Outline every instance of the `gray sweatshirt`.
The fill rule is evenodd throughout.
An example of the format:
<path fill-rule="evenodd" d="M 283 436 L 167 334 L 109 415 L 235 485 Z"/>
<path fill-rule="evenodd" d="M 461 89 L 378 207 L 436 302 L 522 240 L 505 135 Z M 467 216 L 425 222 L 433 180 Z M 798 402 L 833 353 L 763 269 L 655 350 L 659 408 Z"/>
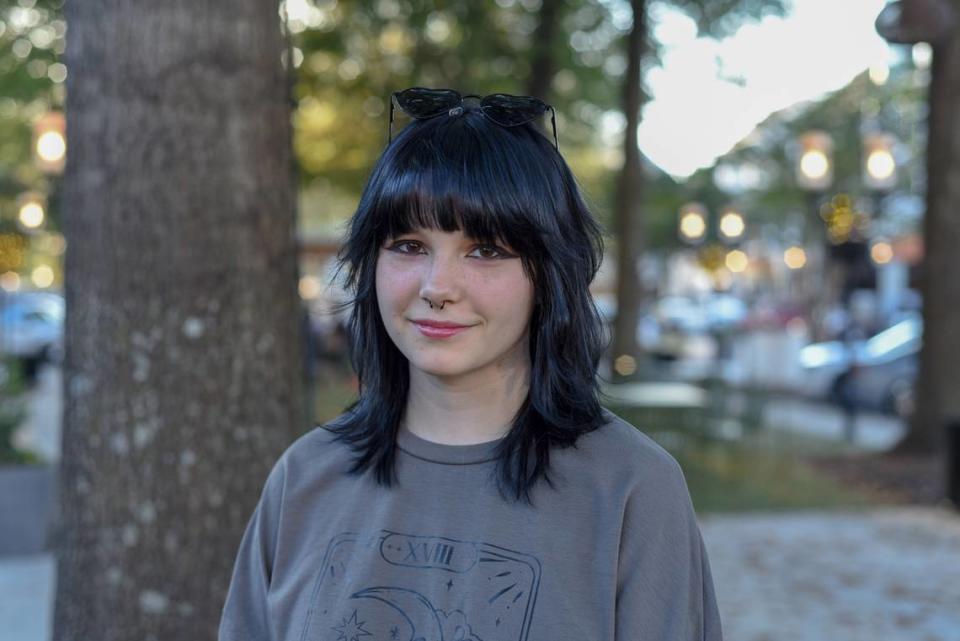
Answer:
<path fill-rule="evenodd" d="M 404 429 L 398 436 L 398 486 L 378 487 L 370 474 L 348 476 L 351 452 L 321 426 L 295 441 L 273 467 L 241 543 L 220 624 L 219 641 L 722 641 L 721 627 L 709 565 L 684 477 L 674 458 L 636 428 L 606 410 L 606 425 L 580 438 L 576 447 L 552 451 L 550 477 L 555 487 L 539 482 L 533 493 L 534 505 L 504 501 L 495 488 L 493 450 L 497 442 L 455 446 L 427 441 Z"/>

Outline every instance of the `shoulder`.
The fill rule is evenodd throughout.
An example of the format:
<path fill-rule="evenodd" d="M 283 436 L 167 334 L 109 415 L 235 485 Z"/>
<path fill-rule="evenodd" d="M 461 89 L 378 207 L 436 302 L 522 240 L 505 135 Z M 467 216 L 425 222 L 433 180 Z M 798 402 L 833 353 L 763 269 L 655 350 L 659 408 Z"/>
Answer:
<path fill-rule="evenodd" d="M 578 447 L 593 456 L 641 475 L 647 473 L 659 475 L 678 473 L 681 467 L 671 454 L 639 428 L 605 408 L 603 413 L 606 420 L 601 427 L 582 436 L 577 443 Z"/>
<path fill-rule="evenodd" d="M 341 454 L 347 449 L 346 445 L 336 439 L 336 435 L 330 428 L 337 419 L 315 426 L 291 443 L 279 459 L 289 464 L 297 464 L 308 461 L 315 463 L 320 462 L 326 459 L 335 458 Z"/>
<path fill-rule="evenodd" d="M 267 480 L 268 487 L 272 487 L 275 492 L 282 492 L 286 489 L 307 484 L 312 484 L 325 477 L 338 478 L 347 473 L 352 459 L 348 446 L 337 440 L 335 435 L 329 428 L 332 422 L 316 426 L 293 441 L 276 461 Z"/>
<path fill-rule="evenodd" d="M 605 422 L 598 428 L 581 436 L 574 447 L 559 450 L 551 458 L 551 468 L 557 470 L 560 479 L 608 505 L 618 504 L 624 505 L 633 499 L 648 503 L 684 503 L 689 501 L 689 493 L 684 475 L 676 459 L 654 440 L 632 424 L 604 408 Z"/>

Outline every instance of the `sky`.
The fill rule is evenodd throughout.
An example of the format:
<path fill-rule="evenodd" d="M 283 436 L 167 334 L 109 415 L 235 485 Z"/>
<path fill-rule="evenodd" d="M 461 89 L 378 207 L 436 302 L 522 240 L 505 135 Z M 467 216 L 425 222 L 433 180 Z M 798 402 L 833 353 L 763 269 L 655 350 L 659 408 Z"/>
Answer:
<path fill-rule="evenodd" d="M 663 67 L 650 70 L 646 80 L 654 98 L 645 106 L 638 134 L 639 146 L 646 156 L 666 172 L 681 180 L 713 162 L 746 136 L 771 113 L 840 88 L 870 66 L 891 62 L 895 53 L 875 31 L 874 22 L 887 0 L 793 0 L 793 8 L 785 18 L 769 18 L 744 25 L 732 36 L 721 41 L 697 37 L 694 23 L 682 14 L 664 9 L 655 16 L 655 36 L 664 46 Z M 743 84 L 718 78 L 718 69 L 725 77 L 740 78 Z"/>

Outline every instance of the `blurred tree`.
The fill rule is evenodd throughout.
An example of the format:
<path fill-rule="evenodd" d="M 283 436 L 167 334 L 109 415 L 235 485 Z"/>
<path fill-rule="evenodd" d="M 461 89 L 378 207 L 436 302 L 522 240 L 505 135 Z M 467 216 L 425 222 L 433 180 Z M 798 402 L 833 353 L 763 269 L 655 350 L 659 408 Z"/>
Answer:
<path fill-rule="evenodd" d="M 616 80 L 623 75 L 623 56 L 617 47 L 624 28 L 614 15 L 614 4 L 578 0 L 550 0 L 546 2 L 442 3 L 390 0 L 347 3 L 291 3 L 288 8 L 298 61 L 296 148 L 301 161 L 305 225 L 311 226 L 321 218 L 333 227 L 353 211 L 358 193 L 373 163 L 385 145 L 391 92 L 413 85 L 449 87 L 468 93 L 529 93 L 545 99 L 557 108 L 561 150 L 602 210 L 608 209 L 609 162 L 599 150 L 599 120 L 604 112 L 616 109 Z M 403 127 L 409 120 L 399 112 L 394 127 Z"/>
<path fill-rule="evenodd" d="M 952 276 L 957 270 L 956 248 L 960 245 L 960 139 L 960 0 L 947 0 L 943 3 L 953 14 L 949 30 L 932 43 L 933 55 L 930 69 L 928 126 L 926 210 L 923 223 L 924 249 L 920 288 L 923 299 L 924 336 L 919 361 L 919 372 L 915 387 L 916 401 L 908 432 L 894 450 L 899 453 L 944 451 L 946 423 L 960 418 L 960 370 L 956 367 L 960 358 L 960 279 Z"/>
<path fill-rule="evenodd" d="M 66 24 L 62 15 L 62 0 L 36 0 L 7 4 L 0 14 L 0 213 L 7 219 L 15 219 L 17 198 L 23 191 L 34 191 L 47 194 L 51 191 L 50 178 L 44 176 L 32 161 L 31 138 L 33 121 L 47 111 L 63 109 L 65 68 L 60 59 L 65 43 Z M 50 202 L 45 229 L 56 229 L 59 224 L 57 202 Z"/>
<path fill-rule="evenodd" d="M 644 52 L 650 50 L 647 13 L 654 0 L 630 0 L 632 24 L 626 40 L 627 59 L 625 76 L 623 80 L 623 112 L 627 121 L 623 143 L 623 165 L 617 186 L 613 226 L 617 233 L 617 313 L 614 325 L 611 349 L 614 362 L 623 357 L 635 362 L 641 357 L 635 334 L 644 290 L 638 272 L 639 260 L 645 250 L 643 200 L 643 178 L 636 134 L 645 97 L 641 85 Z M 765 15 L 781 13 L 785 10 L 784 0 L 672 0 L 671 4 L 694 18 L 702 33 L 717 36 L 731 32 L 745 19 L 758 19 Z M 620 361 L 622 365 L 614 370 L 614 379 L 631 376 L 635 366 Z"/>
<path fill-rule="evenodd" d="M 271 463 L 303 428 L 290 103 L 281 56 L 284 49 L 277 4 L 245 0 L 225 4 L 210 0 L 173 5 L 93 0 L 68 4 L 68 161 L 65 178 L 67 253 L 67 316 L 61 503 L 54 637 L 59 640 L 214 639 L 237 547 Z"/>

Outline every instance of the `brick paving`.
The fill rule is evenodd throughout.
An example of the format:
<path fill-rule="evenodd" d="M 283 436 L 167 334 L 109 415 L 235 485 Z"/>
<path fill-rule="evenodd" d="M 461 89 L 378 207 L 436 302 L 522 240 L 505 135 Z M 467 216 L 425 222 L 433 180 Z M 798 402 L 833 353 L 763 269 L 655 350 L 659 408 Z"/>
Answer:
<path fill-rule="evenodd" d="M 960 514 L 945 508 L 899 507 L 857 512 L 801 512 L 748 515 L 706 515 L 700 522 L 710 557 L 726 641 L 960 641 Z"/>

